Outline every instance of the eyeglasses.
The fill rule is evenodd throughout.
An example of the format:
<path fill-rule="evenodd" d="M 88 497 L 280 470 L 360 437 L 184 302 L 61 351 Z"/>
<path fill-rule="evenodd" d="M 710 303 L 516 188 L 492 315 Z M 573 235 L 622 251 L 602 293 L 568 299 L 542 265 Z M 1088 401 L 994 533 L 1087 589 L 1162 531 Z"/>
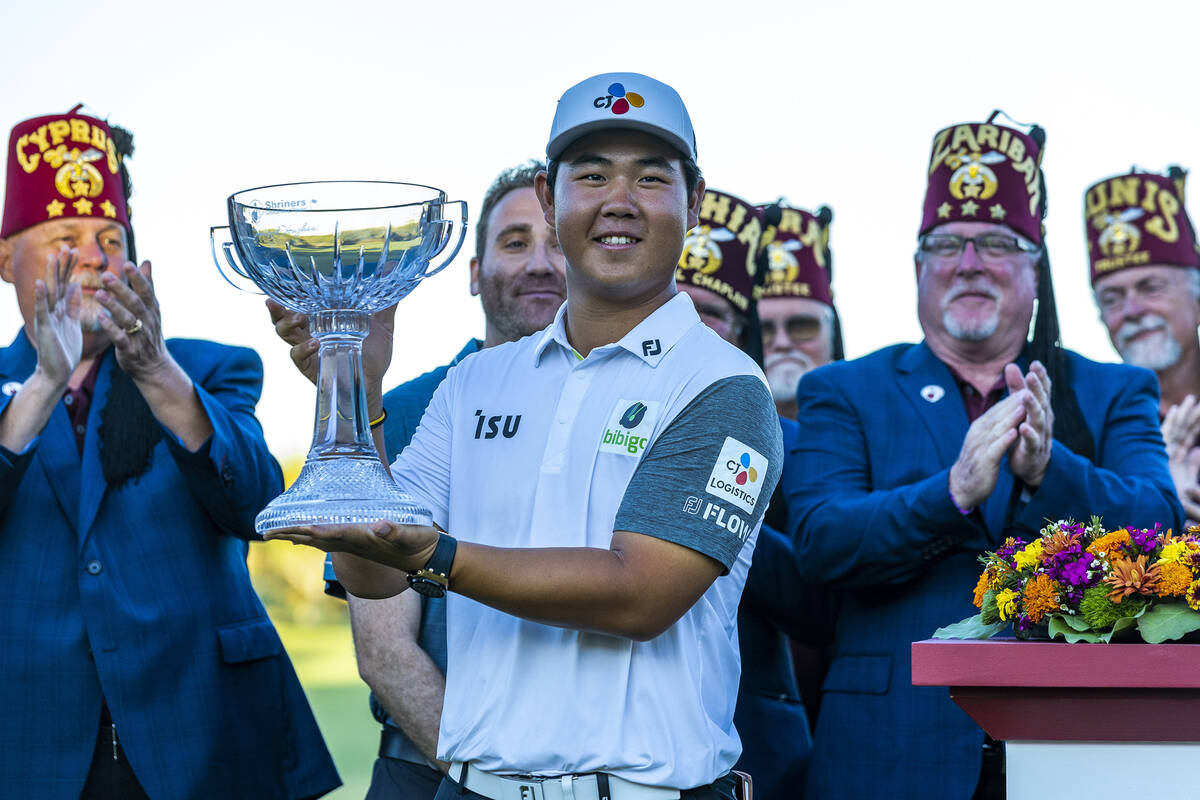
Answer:
<path fill-rule="evenodd" d="M 1120 309 L 1125 305 L 1127 293 L 1146 301 L 1157 302 L 1179 291 L 1166 280 L 1160 277 L 1152 277 L 1143 280 L 1127 289 L 1123 287 L 1106 287 L 1095 296 L 1102 313 L 1108 314 Z"/>
<path fill-rule="evenodd" d="M 798 344 L 810 341 L 819 335 L 822 327 L 821 320 L 817 317 L 805 315 L 794 315 L 783 319 L 783 329 L 792 343 Z M 775 320 L 767 319 L 759 319 L 764 343 L 768 343 L 776 337 L 779 327 Z"/>
<path fill-rule="evenodd" d="M 1037 248 L 1030 247 L 1023 244 L 1015 237 L 999 233 L 985 233 L 970 238 L 952 234 L 930 234 L 921 238 L 919 245 L 921 251 L 939 258 L 953 258 L 962 254 L 967 243 L 971 243 L 981 258 L 985 260 L 1001 260 L 1019 252 L 1032 253 L 1038 252 Z"/>

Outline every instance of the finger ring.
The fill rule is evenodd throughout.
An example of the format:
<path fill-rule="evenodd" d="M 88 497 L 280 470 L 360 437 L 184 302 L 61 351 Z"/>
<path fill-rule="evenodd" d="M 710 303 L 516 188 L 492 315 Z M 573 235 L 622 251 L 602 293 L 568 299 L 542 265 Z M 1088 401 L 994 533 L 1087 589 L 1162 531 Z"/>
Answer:
<path fill-rule="evenodd" d="M 144 326 L 142 320 L 139 318 L 129 327 L 125 329 L 125 333 L 129 335 L 133 335 L 142 330 Z"/>

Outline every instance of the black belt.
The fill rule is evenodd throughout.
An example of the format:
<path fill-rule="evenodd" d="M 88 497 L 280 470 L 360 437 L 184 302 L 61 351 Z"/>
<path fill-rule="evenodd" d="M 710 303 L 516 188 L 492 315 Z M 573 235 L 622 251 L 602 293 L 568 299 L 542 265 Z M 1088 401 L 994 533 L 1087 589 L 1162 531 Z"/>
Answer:
<path fill-rule="evenodd" d="M 382 727 L 378 757 L 407 761 L 429 767 L 427 761 L 407 736 L 397 727 L 385 724 Z"/>

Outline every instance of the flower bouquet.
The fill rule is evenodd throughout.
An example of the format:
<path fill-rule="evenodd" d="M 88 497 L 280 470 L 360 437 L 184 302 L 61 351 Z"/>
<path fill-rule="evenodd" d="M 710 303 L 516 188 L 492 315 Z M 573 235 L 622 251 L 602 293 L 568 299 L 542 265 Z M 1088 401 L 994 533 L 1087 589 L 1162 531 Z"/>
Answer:
<path fill-rule="evenodd" d="M 1173 536 L 1171 530 L 1121 528 L 1106 532 L 1100 519 L 1094 516 L 1088 524 L 1060 521 L 1047 525 L 1031 543 L 1009 537 L 1002 547 L 979 557 L 984 568 L 973 593 L 980 614 L 934 632 L 934 638 L 990 638 L 1012 625 L 1017 638 L 1032 638 L 1042 634 L 1072 642 L 1107 642 L 1125 639 L 1156 643 L 1178 640 L 1200 628 L 1200 528 L 1193 528 L 1185 535 Z"/>

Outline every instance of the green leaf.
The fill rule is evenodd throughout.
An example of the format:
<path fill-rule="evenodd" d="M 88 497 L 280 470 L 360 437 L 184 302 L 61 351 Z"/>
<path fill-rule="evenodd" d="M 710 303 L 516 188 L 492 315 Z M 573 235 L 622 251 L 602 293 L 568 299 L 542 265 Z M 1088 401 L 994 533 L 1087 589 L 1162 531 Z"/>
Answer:
<path fill-rule="evenodd" d="M 1052 640 L 1061 635 L 1068 643 L 1083 642 L 1096 643 L 1102 641 L 1101 635 L 1091 630 L 1081 616 L 1056 616 L 1049 617 L 1048 629 L 1049 635 Z"/>
<path fill-rule="evenodd" d="M 1051 621 L 1059 619 L 1074 630 L 1080 632 L 1093 632 L 1091 627 L 1083 616 L 1079 614 L 1071 615 L 1050 615 Z"/>
<path fill-rule="evenodd" d="M 1133 634 L 1137 631 L 1139 618 L 1146 613 L 1151 606 L 1148 604 L 1141 607 L 1136 614 L 1120 618 L 1115 621 L 1111 630 L 1100 635 L 1101 641 L 1109 643 L 1115 639 L 1120 640 L 1130 640 L 1134 638 Z"/>
<path fill-rule="evenodd" d="M 1000 622 L 989 625 L 983 623 L 980 615 L 975 615 L 954 624 L 939 628 L 934 633 L 932 638 L 945 639 L 988 639 L 1008 628 L 1008 622 Z"/>
<path fill-rule="evenodd" d="M 1148 643 L 1155 644 L 1179 639 L 1189 633 L 1200 630 L 1200 614 L 1181 603 L 1167 603 L 1153 606 L 1137 620 L 1137 627 L 1144 641 Z"/>

